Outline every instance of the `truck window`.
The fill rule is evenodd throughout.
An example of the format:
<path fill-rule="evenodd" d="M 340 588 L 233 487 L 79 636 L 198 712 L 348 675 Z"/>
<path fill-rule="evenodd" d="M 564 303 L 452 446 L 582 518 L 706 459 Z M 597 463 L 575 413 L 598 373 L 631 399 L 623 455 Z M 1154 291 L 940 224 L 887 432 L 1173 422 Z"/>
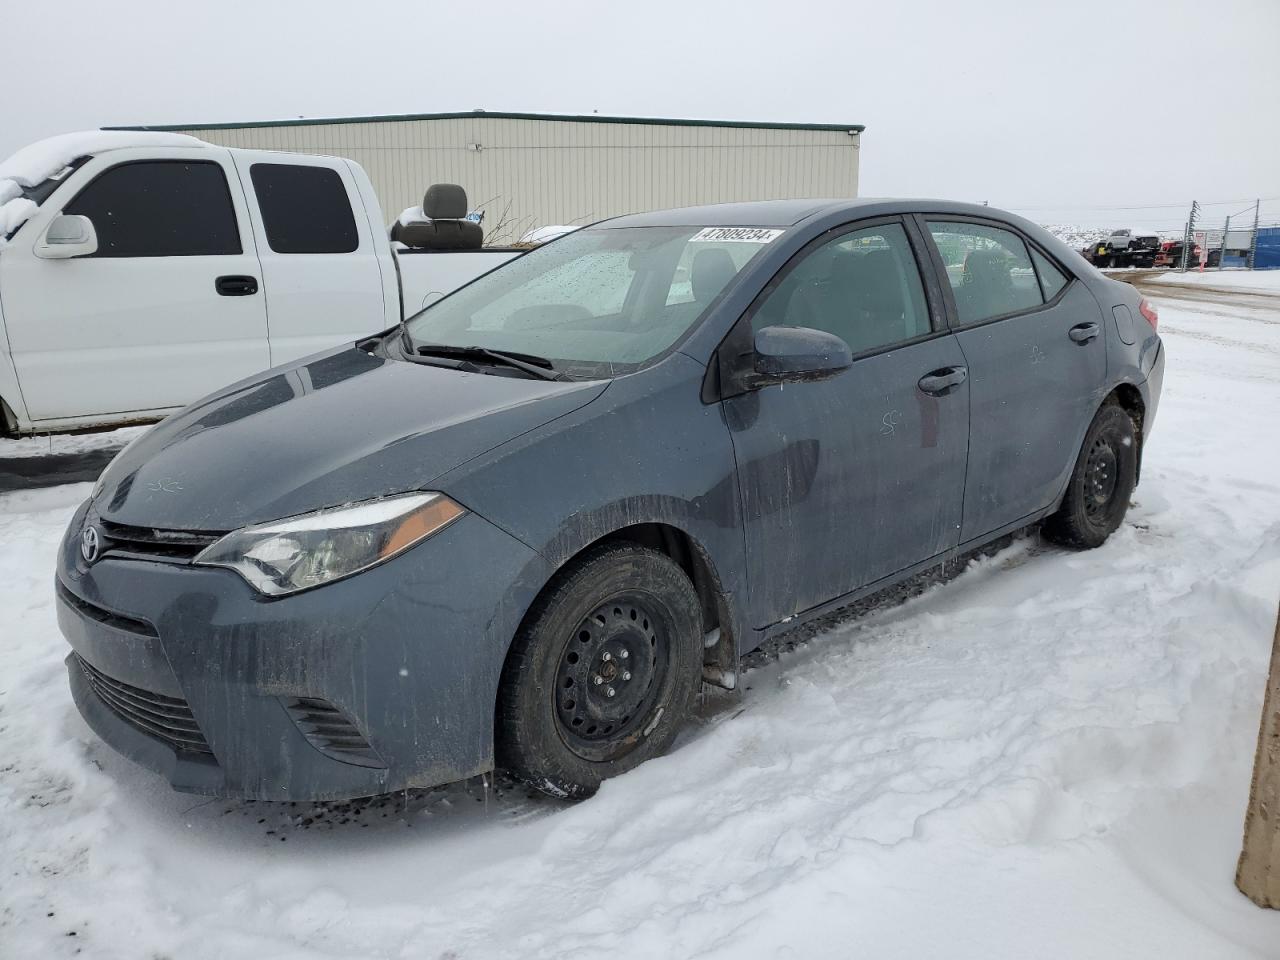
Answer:
<path fill-rule="evenodd" d="M 87 216 L 94 223 L 99 245 L 95 257 L 113 258 L 140 257 L 236 255 L 242 252 L 234 210 L 225 174 L 219 164 L 207 161 L 147 161 L 126 162 L 102 172 L 85 187 L 62 211 L 67 214 Z"/>
<path fill-rule="evenodd" d="M 346 190 L 338 173 L 330 168 L 288 164 L 255 163 L 251 166 L 250 173 L 260 209 L 269 246 L 274 252 L 291 254 L 349 253 L 358 249 L 359 241 L 355 221 Z"/>

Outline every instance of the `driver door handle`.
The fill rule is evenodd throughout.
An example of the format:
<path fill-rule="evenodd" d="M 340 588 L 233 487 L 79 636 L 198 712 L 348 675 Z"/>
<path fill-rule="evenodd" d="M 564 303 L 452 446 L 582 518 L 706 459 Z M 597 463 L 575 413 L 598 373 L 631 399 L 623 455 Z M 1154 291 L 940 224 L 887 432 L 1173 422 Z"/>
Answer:
<path fill-rule="evenodd" d="M 918 383 L 919 388 L 922 392 L 934 396 L 943 396 L 951 392 L 967 379 L 967 368 L 963 366 L 950 366 L 933 371 L 921 378 Z"/>
<path fill-rule="evenodd" d="M 256 278 L 252 276 L 228 275 L 215 278 L 215 288 L 218 294 L 224 296 L 245 296 L 255 294 L 258 290 L 258 283 Z"/>
<path fill-rule="evenodd" d="M 1092 340 L 1098 336 L 1100 332 L 1100 325 L 1095 322 L 1089 322 L 1076 325 L 1069 330 L 1069 336 L 1071 340 L 1079 344 L 1084 344 Z"/>

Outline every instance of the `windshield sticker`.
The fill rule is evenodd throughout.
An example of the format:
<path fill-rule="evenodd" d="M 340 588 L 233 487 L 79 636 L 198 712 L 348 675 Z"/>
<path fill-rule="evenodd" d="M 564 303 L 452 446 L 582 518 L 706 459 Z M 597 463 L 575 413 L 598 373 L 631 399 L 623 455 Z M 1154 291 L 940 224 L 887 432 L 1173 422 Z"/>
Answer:
<path fill-rule="evenodd" d="M 783 229 L 760 228 L 750 227 L 706 227 L 691 238 L 689 242 L 745 242 L 766 244 L 771 242 L 783 233 Z"/>

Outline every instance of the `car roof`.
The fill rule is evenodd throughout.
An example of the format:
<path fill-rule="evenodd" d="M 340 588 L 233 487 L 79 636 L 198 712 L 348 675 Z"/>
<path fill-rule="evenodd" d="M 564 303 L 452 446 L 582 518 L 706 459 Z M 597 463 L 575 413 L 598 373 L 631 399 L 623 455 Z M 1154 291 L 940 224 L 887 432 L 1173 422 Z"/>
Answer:
<path fill-rule="evenodd" d="M 1017 222 L 1020 218 L 984 205 L 941 200 L 897 198 L 842 198 L 832 199 L 808 198 L 735 202 L 675 208 L 621 216 L 602 222 L 598 226 L 609 228 L 663 226 L 744 226 L 789 227 L 815 216 L 844 213 L 858 217 L 918 212 L 994 217 Z"/>

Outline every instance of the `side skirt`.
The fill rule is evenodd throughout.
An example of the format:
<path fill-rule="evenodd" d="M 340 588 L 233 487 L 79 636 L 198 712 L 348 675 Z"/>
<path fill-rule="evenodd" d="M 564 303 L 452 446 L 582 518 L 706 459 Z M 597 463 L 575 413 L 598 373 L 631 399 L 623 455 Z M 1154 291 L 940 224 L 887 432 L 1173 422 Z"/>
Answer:
<path fill-rule="evenodd" d="M 1054 512 L 1058 505 L 1056 501 L 1051 506 L 987 533 L 867 585 L 762 629 L 753 630 L 740 652 L 745 655 L 779 634 L 889 588 L 925 570 L 954 560 L 985 545 L 1040 521 Z"/>

